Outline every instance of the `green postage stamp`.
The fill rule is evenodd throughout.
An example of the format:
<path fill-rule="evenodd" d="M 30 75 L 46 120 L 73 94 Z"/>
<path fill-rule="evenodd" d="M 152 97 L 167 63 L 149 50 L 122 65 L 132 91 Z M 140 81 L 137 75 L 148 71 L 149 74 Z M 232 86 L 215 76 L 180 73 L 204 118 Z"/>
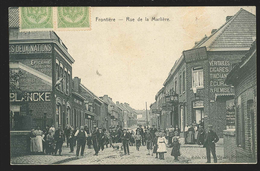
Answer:
<path fill-rule="evenodd" d="M 90 26 L 91 22 L 90 17 L 90 7 L 20 7 L 19 10 L 19 14 L 20 20 L 19 24 L 20 28 L 20 31 L 40 31 L 40 30 L 44 31 L 48 30 L 71 31 L 90 30 Z"/>

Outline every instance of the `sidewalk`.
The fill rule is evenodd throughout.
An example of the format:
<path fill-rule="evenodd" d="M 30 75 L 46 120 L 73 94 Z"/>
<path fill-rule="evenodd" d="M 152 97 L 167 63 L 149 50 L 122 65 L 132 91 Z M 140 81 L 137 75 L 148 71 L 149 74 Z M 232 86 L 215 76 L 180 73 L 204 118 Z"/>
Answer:
<path fill-rule="evenodd" d="M 48 155 L 42 154 L 30 155 L 15 157 L 10 158 L 10 164 L 13 165 L 17 165 L 15 164 L 22 165 L 46 165 L 57 164 L 70 161 L 72 160 L 76 160 L 76 147 L 74 147 L 74 153 L 69 153 L 70 149 L 70 148 L 66 146 L 66 143 L 64 143 L 62 149 L 62 156 L 56 155 L 58 156 Z M 93 149 L 85 149 L 85 155 L 91 150 Z"/>

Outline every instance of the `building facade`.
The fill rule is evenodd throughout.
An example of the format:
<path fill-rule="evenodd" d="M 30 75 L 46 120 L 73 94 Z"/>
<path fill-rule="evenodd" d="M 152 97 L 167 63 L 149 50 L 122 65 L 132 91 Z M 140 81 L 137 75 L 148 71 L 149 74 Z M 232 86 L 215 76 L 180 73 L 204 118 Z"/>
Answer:
<path fill-rule="evenodd" d="M 221 138 L 223 135 L 223 130 L 234 127 L 234 114 L 232 115 L 226 108 L 226 100 L 232 98 L 234 95 L 234 88 L 231 86 L 224 83 L 226 77 L 236 63 L 238 63 L 249 49 L 253 40 L 256 35 L 256 16 L 241 8 L 234 16 L 228 16 L 226 19 L 226 23 L 218 29 L 213 29 L 210 36 L 206 36 L 196 43 L 193 49 L 185 50 L 181 56 L 175 63 L 163 85 L 165 86 L 157 93 L 156 98 L 158 110 L 160 111 L 160 127 L 164 129 L 171 125 L 179 127 L 183 133 L 186 124 L 199 123 L 203 118 L 206 128 L 208 124 L 213 125 L 213 128 Z"/>
<path fill-rule="evenodd" d="M 242 61 L 235 66 L 228 75 L 226 79 L 226 83 L 234 86 L 235 90 L 234 102 L 235 114 L 235 129 L 229 129 L 224 132 L 224 155 L 232 161 L 241 163 L 256 162 L 257 160 L 257 87 L 256 64 L 256 42 L 255 40 L 249 51 L 245 55 L 242 59 Z"/>

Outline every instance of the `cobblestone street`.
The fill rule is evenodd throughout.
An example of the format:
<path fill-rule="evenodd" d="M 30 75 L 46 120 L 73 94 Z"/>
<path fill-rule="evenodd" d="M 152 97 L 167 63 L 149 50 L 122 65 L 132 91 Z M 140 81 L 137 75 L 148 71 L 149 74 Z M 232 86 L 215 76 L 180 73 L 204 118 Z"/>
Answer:
<path fill-rule="evenodd" d="M 69 148 L 63 145 L 63 153 L 62 151 L 63 156 L 41 155 L 30 155 L 18 157 L 11 158 L 11 164 L 40 165 L 60 164 L 73 165 L 87 165 L 110 164 L 185 164 L 189 163 L 196 164 L 204 164 L 206 161 L 206 152 L 205 148 L 200 147 L 197 145 L 182 145 L 181 150 L 181 155 L 178 162 L 174 161 L 174 157 L 170 155 L 171 151 L 171 148 L 168 148 L 168 152 L 165 155 L 165 160 L 160 160 L 155 158 L 155 153 L 153 156 L 147 155 L 147 151 L 146 146 L 141 146 L 140 151 L 136 151 L 135 146 L 130 146 L 130 155 L 124 155 L 123 150 L 119 150 L 111 148 L 105 148 L 104 151 L 100 151 L 99 156 L 93 156 L 95 150 L 91 149 L 86 149 L 84 157 L 78 159 L 75 157 L 75 153 L 69 153 Z M 215 144 L 217 145 L 216 150 L 218 159 L 218 163 L 227 163 L 228 161 L 223 158 L 223 153 L 222 138 L 219 143 Z"/>

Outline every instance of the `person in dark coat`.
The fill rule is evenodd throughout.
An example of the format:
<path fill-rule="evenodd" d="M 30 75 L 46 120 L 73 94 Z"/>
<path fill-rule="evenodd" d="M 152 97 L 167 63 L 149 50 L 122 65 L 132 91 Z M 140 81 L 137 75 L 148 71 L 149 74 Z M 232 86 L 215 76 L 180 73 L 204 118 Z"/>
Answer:
<path fill-rule="evenodd" d="M 195 136 L 195 131 L 193 126 L 190 126 L 188 130 L 187 139 L 187 143 L 190 144 L 194 144 L 195 143 L 195 139 L 194 134 Z"/>
<path fill-rule="evenodd" d="M 73 153 L 74 151 L 75 137 L 74 136 L 77 130 L 72 127 L 71 128 L 69 139 L 70 153 Z"/>
<path fill-rule="evenodd" d="M 130 155 L 129 150 L 129 142 L 130 138 L 129 134 L 128 134 L 126 129 L 123 130 L 123 135 L 121 137 L 122 142 L 124 150 L 124 154 L 126 155 L 126 154 Z"/>
<path fill-rule="evenodd" d="M 61 127 L 60 125 L 56 131 L 55 130 L 54 139 L 56 143 L 55 152 L 54 156 L 55 155 L 57 155 L 57 151 L 59 150 L 59 154 L 61 157 L 62 147 L 62 146 L 65 140 L 64 132 L 61 128 Z"/>
<path fill-rule="evenodd" d="M 197 144 L 200 145 L 204 144 L 204 138 L 205 132 L 202 126 L 200 124 L 198 130 Z"/>
<path fill-rule="evenodd" d="M 43 143 L 43 153 L 46 153 L 47 154 L 46 150 L 48 145 L 46 141 L 46 138 L 48 134 L 49 130 L 49 126 L 47 125 L 45 129 L 43 129 L 43 134 L 44 136 L 43 141 L 42 145 Z"/>
<path fill-rule="evenodd" d="M 148 152 L 147 155 L 150 155 L 150 150 L 152 150 L 152 146 L 153 138 L 152 134 L 151 134 L 149 129 L 147 129 L 145 136 L 147 148 Z"/>
<path fill-rule="evenodd" d="M 99 140 L 99 134 L 97 129 L 95 125 L 94 128 L 92 135 L 92 140 L 95 153 L 96 154 L 93 154 L 97 156 L 100 149 L 99 143 L 98 138 Z"/>
<path fill-rule="evenodd" d="M 78 159 L 79 157 L 79 152 L 81 148 L 81 156 L 85 155 L 84 154 L 84 151 L 86 143 L 86 139 L 88 136 L 85 130 L 84 131 L 84 126 L 81 126 L 79 131 L 78 129 L 74 136 L 76 137 L 77 142 L 77 146 L 76 155 Z"/>
<path fill-rule="evenodd" d="M 180 130 L 177 124 L 174 129 L 174 134 L 175 136 L 177 132 L 177 136 L 180 136 Z"/>
<path fill-rule="evenodd" d="M 174 160 L 177 161 L 178 161 L 178 156 L 180 156 L 180 145 L 179 140 L 177 136 L 174 136 L 172 139 L 172 143 L 171 147 L 173 147 L 171 152 L 171 156 L 174 156 Z"/>
<path fill-rule="evenodd" d="M 98 133 L 98 139 L 100 148 L 103 152 L 104 148 L 105 136 L 103 130 L 102 132 L 102 128 L 99 128 Z"/>
<path fill-rule="evenodd" d="M 91 136 L 90 131 L 88 127 L 89 126 L 85 126 L 84 129 L 88 135 L 87 140 L 87 145 L 90 150 L 91 147 Z"/>
<path fill-rule="evenodd" d="M 217 136 L 216 131 L 215 133 L 212 129 L 213 127 L 212 125 L 208 125 L 209 131 L 206 133 L 203 147 L 206 147 L 207 163 L 211 163 L 211 159 L 210 152 L 212 153 L 214 159 L 214 163 L 217 163 L 217 159 L 216 155 L 215 144 L 216 143 L 219 141 L 219 137 Z"/>
<path fill-rule="evenodd" d="M 158 141 L 159 133 L 157 130 L 155 133 L 155 136 L 153 138 L 153 153 L 157 154 L 156 155 L 156 157 L 154 158 L 158 158 L 158 154 L 157 150 L 158 146 L 157 141 Z M 153 157 L 153 154 L 152 155 Z"/>
<path fill-rule="evenodd" d="M 64 132 L 66 139 L 67 143 L 67 147 L 69 147 L 69 138 L 71 130 L 71 128 L 69 124 L 65 127 Z"/>
<path fill-rule="evenodd" d="M 139 128 L 138 129 L 137 127 L 136 134 L 138 130 L 139 132 L 142 137 L 142 144 L 144 147 L 144 142 L 145 144 L 144 139 L 144 131 L 141 124 L 140 126 L 139 124 Z"/>

